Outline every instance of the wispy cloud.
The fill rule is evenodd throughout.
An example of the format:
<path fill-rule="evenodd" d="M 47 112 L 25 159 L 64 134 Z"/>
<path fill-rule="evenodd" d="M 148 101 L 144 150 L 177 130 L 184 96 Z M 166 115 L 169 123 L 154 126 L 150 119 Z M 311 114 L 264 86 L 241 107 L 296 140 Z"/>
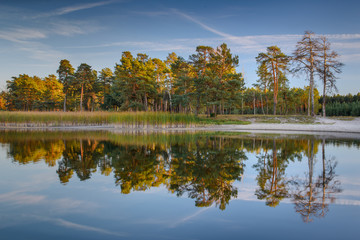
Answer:
<path fill-rule="evenodd" d="M 113 235 L 111 236 L 125 237 L 129 235 L 124 233 L 111 231 L 102 228 L 90 226 L 88 225 L 80 224 L 69 221 L 59 218 L 54 218 L 42 216 L 32 215 L 31 218 L 34 219 L 41 221 L 51 222 L 57 225 L 77 230 L 87 231 L 94 232 L 102 234 Z"/>
<path fill-rule="evenodd" d="M 291 54 L 297 41 L 302 37 L 302 35 L 294 34 L 281 34 L 279 35 L 260 35 L 238 36 L 232 36 L 230 42 L 228 38 L 222 36 L 213 38 L 199 38 L 195 39 L 189 38 L 176 39 L 156 41 L 127 41 L 103 43 L 96 45 L 78 46 L 68 47 L 71 48 L 78 49 L 85 48 L 109 48 L 118 47 L 124 50 L 149 52 L 154 51 L 165 51 L 169 52 L 174 51 L 180 51 L 183 53 L 192 53 L 197 45 L 202 45 L 217 46 L 224 42 L 228 42 L 231 49 L 235 54 L 239 54 L 243 57 L 250 56 L 253 62 L 255 55 L 262 51 L 265 51 L 267 46 L 277 45 L 282 48 L 284 52 Z M 357 34 L 343 36 L 340 34 L 338 35 L 332 35 L 333 40 L 332 41 L 334 49 L 341 55 L 343 60 L 358 58 L 359 54 L 347 52 L 345 51 L 351 51 L 360 47 L 360 42 L 357 38 Z"/>
<path fill-rule="evenodd" d="M 61 219 L 53 219 L 54 222 L 59 225 L 70 228 L 79 230 L 83 230 L 95 232 L 105 234 L 122 237 L 127 236 L 127 234 L 115 232 L 100 228 L 96 227 L 89 226 L 87 225 L 79 224 L 68 221 Z"/>
<path fill-rule="evenodd" d="M 81 21 L 72 21 L 61 20 L 57 21 L 54 21 L 49 23 L 49 27 L 48 28 L 49 32 L 59 35 L 64 36 L 71 36 L 85 34 L 89 34 L 97 31 L 102 28 L 95 22 Z"/>
<path fill-rule="evenodd" d="M 59 16 L 82 10 L 89 9 L 106 5 L 116 2 L 120 2 L 119 1 L 111 0 L 109 1 L 103 1 L 99 2 L 76 5 L 60 8 L 48 13 L 45 13 L 34 16 L 33 18 L 41 18 L 46 17 Z"/>
<path fill-rule="evenodd" d="M 215 34 L 229 39 L 234 38 L 234 36 L 217 30 L 203 23 L 197 19 L 176 9 L 171 9 L 174 13 L 194 23 L 195 23 L 204 29 L 209 31 Z"/>
<path fill-rule="evenodd" d="M 167 11 L 131 11 L 131 13 L 142 15 L 150 17 L 163 16 L 167 16 L 171 14 Z"/>
<path fill-rule="evenodd" d="M 40 205 L 44 207 L 48 207 L 53 212 L 59 212 L 63 213 L 68 211 L 73 213 L 74 212 L 87 212 L 91 209 L 95 209 L 99 207 L 98 205 L 92 202 L 79 200 L 68 198 L 49 199 L 47 196 L 32 193 L 28 193 L 25 191 L 20 190 L 16 191 L 0 194 L 0 203 L 5 203 L 10 205 L 21 206 L 36 205 Z"/>
<path fill-rule="evenodd" d="M 196 211 L 196 212 L 189 215 L 178 220 L 173 222 L 170 224 L 170 228 L 174 228 L 181 224 L 182 224 L 189 221 L 194 218 L 200 215 L 206 211 L 210 210 L 210 209 L 214 208 L 214 205 L 212 205 L 212 206 L 204 208 L 200 208 L 202 209 Z"/>
<path fill-rule="evenodd" d="M 0 39 L 9 40 L 7 41 L 16 42 L 22 42 L 26 40 L 41 39 L 46 38 L 47 36 L 45 32 L 41 30 L 37 29 L 27 28 L 14 28 L 16 29 L 6 30 L 0 30 Z"/>
<path fill-rule="evenodd" d="M 58 62 L 58 59 L 66 57 L 64 53 L 53 49 L 51 46 L 42 43 L 36 42 L 22 42 L 22 43 L 17 46 L 16 45 L 16 50 L 25 52 L 29 54 L 28 57 L 32 59 L 38 60 L 44 62 Z"/>
<path fill-rule="evenodd" d="M 325 36 L 330 39 L 349 40 L 356 39 L 360 39 L 360 34 L 326 34 L 323 36 Z"/>
<path fill-rule="evenodd" d="M 130 48 L 134 51 L 166 51 L 187 50 L 191 50 L 192 52 L 193 48 L 179 42 L 175 40 L 171 40 L 173 41 L 166 41 L 162 42 L 158 41 L 151 42 L 153 41 L 137 41 L 139 42 L 133 41 L 129 41 L 117 42 L 107 43 L 95 45 L 80 46 L 68 47 L 69 48 L 79 49 L 86 48 L 84 49 L 91 48 L 101 48 L 116 47 L 120 47 L 124 50 Z M 135 48 L 137 49 L 132 49 Z"/>
<path fill-rule="evenodd" d="M 0 202 L 7 202 L 16 205 L 28 205 L 39 204 L 39 203 L 44 201 L 46 197 L 42 195 L 24 194 L 25 193 L 15 192 L 10 192 L 8 193 L 0 194 Z"/>

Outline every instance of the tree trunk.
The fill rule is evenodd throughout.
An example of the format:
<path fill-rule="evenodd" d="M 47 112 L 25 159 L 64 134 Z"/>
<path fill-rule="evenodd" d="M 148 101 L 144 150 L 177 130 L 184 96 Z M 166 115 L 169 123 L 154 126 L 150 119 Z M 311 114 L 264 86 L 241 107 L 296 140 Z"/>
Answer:
<path fill-rule="evenodd" d="M 268 116 L 269 112 L 269 107 L 268 104 L 269 106 L 268 100 L 269 102 L 268 97 L 268 95 L 267 94 L 265 95 L 266 99 L 266 113 Z"/>
<path fill-rule="evenodd" d="M 172 111 L 172 105 L 171 94 L 169 91 L 168 95 L 169 93 L 169 108 L 171 114 Z"/>
<path fill-rule="evenodd" d="M 256 112 L 256 108 L 255 106 L 256 100 L 256 96 L 254 91 L 253 105 L 253 111 L 255 116 Z"/>
<path fill-rule="evenodd" d="M 308 101 L 307 112 L 308 110 L 308 116 L 310 116 L 310 103 L 311 105 L 310 101 L 311 97 L 310 98 L 311 93 L 310 86 L 309 86 Z"/>
<path fill-rule="evenodd" d="M 83 85 L 81 85 L 81 89 L 80 104 L 80 110 L 82 113 L 83 109 Z"/>
<path fill-rule="evenodd" d="M 314 109 L 314 76 L 313 69 L 310 73 L 310 88 L 311 104 L 311 116 L 315 116 Z"/>
<path fill-rule="evenodd" d="M 325 159 L 325 140 L 323 137 L 322 142 L 322 163 L 323 167 L 322 180 L 322 188 L 323 192 L 322 201 L 322 209 L 326 208 L 325 207 L 325 199 L 326 191 L 325 193 L 326 189 L 326 176 Z"/>
<path fill-rule="evenodd" d="M 65 93 L 63 107 L 63 111 L 66 112 L 66 108 L 67 94 L 67 90 Z"/>
<path fill-rule="evenodd" d="M 242 96 L 242 109 L 241 107 L 242 111 L 242 116 L 244 114 L 243 107 L 244 107 L 243 98 Z"/>
<path fill-rule="evenodd" d="M 274 95 L 274 102 L 273 111 L 273 115 L 276 115 L 276 110 L 277 100 L 275 94 Z"/>
<path fill-rule="evenodd" d="M 144 95 L 144 110 L 147 111 L 148 109 L 148 103 L 146 93 Z"/>
<path fill-rule="evenodd" d="M 197 104 L 195 110 L 195 115 L 198 116 L 200 108 L 200 96 L 197 96 Z"/>
<path fill-rule="evenodd" d="M 326 117 L 326 78 L 324 75 L 324 83 L 323 94 L 322 109 L 323 117 Z"/>

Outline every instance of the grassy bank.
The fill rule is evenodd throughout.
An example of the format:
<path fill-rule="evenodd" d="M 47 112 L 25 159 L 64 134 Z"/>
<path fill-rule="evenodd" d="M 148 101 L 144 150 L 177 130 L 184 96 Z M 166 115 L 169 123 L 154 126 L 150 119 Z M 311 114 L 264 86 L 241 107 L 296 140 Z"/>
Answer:
<path fill-rule="evenodd" d="M 202 117 L 197 117 L 191 114 L 179 114 L 159 112 L 96 112 L 0 112 L 0 125 L 7 127 L 21 127 L 62 126 L 87 126 L 91 125 L 95 126 L 108 125 L 117 125 L 127 127 L 142 127 L 146 126 L 167 127 L 184 127 L 214 124 L 248 124 L 249 122 L 238 120 L 217 119 Z"/>

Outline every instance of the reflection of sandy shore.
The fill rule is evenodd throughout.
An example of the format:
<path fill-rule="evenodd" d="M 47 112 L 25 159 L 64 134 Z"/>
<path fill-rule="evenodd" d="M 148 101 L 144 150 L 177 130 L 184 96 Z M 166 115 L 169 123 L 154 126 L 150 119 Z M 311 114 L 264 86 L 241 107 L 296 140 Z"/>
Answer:
<path fill-rule="evenodd" d="M 41 127 L 37 127 L 29 125 L 25 126 L 6 126 L 8 127 L 1 126 L 0 129 L 4 130 L 5 129 L 9 130 L 14 129 L 24 129 L 39 130 L 43 129 L 64 130 L 104 130 L 120 132 L 125 131 L 137 132 L 140 131 L 172 132 L 185 131 L 216 131 L 237 132 L 268 133 L 278 133 L 301 134 L 311 134 L 360 139 L 360 117 L 350 121 L 333 119 L 331 118 L 318 118 L 315 124 L 277 123 L 258 123 L 254 121 L 248 125 L 209 125 L 193 127 L 169 127 L 165 128 L 149 126 L 132 128 L 126 127 L 122 127 L 118 125 L 84 126 L 72 126 L 50 127 L 43 126 Z"/>

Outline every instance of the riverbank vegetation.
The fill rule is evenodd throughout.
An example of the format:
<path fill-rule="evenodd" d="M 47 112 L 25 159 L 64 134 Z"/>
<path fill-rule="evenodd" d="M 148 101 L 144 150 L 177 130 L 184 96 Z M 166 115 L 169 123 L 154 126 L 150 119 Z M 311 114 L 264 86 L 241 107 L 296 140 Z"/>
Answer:
<path fill-rule="evenodd" d="M 242 119 L 208 118 L 205 116 L 196 116 L 192 114 L 188 114 L 159 112 L 90 112 L 13 112 L 7 111 L 5 112 L 0 112 L 0 124 L 3 126 L 32 126 L 36 127 L 47 126 L 87 126 L 91 125 L 98 126 L 116 125 L 125 127 L 138 128 L 150 126 L 161 127 L 180 127 L 195 126 L 210 124 L 249 124 L 250 122 Z"/>
<path fill-rule="evenodd" d="M 219 114 L 223 115 L 238 114 L 309 115 L 313 116 L 321 112 L 325 117 L 326 111 L 330 115 L 346 115 L 359 116 L 359 102 L 335 104 L 323 97 L 336 90 L 336 74 L 341 72 L 342 63 L 338 62 L 338 55 L 330 49 L 330 44 L 324 36 L 317 37 L 313 32 L 305 32 L 304 37 L 297 43 L 295 52 L 291 55 L 284 54 L 278 46 L 271 46 L 257 56 L 258 68 L 257 72 L 258 78 L 256 83 L 251 87 L 246 88 L 243 73 L 238 72 L 239 62 L 239 56 L 233 54 L 225 43 L 215 48 L 208 46 L 198 46 L 194 54 L 190 55 L 187 61 L 173 52 L 164 60 L 152 58 L 145 54 L 140 53 L 135 56 L 129 51 L 123 52 L 119 63 L 115 64 L 113 72 L 110 68 L 105 68 L 99 71 L 94 70 L 90 65 L 83 63 L 75 69 L 67 59 L 61 60 L 56 75 L 52 74 L 44 78 L 22 74 L 7 81 L 7 91 L 0 92 L 0 110 L 17 111 L 36 111 L 93 112 L 98 111 L 121 112 L 162 112 L 201 115 L 209 117 L 214 117 Z M 298 76 L 309 76 L 309 85 L 302 88 L 289 88 L 288 74 L 301 74 Z M 316 76 L 323 87 L 321 101 L 319 91 L 315 86 Z M 101 117 L 102 113 L 83 121 L 92 121 L 97 118 L 96 122 L 104 121 Z M 75 119 L 82 114 L 72 115 Z M 327 109 L 326 103 L 330 104 Z"/>

